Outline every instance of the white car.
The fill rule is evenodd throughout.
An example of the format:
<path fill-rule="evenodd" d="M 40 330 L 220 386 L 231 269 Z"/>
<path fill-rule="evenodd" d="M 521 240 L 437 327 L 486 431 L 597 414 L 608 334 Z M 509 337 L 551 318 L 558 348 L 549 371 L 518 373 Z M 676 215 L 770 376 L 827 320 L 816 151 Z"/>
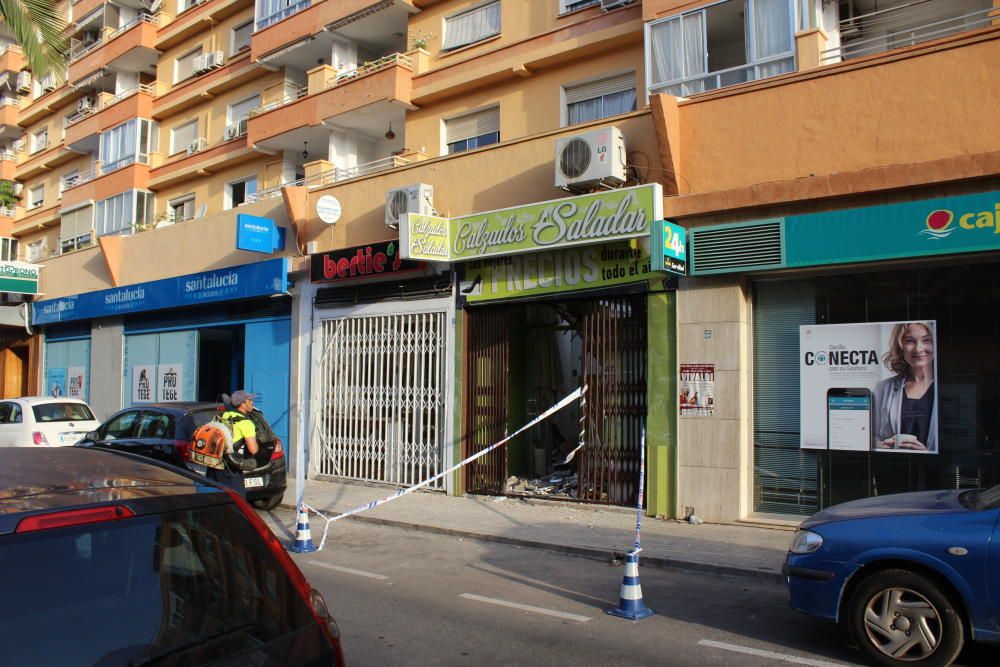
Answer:
<path fill-rule="evenodd" d="M 68 446 L 77 443 L 89 432 L 96 430 L 100 425 L 88 404 L 84 400 L 73 398 L 33 397 L 0 400 L 0 446 Z"/>

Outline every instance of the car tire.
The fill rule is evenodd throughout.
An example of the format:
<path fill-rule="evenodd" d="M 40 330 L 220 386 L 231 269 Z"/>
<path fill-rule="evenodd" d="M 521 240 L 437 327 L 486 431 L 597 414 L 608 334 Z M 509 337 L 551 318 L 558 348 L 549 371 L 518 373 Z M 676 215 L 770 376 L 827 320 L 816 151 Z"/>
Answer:
<path fill-rule="evenodd" d="M 871 574 L 858 584 L 849 601 L 847 621 L 853 637 L 863 652 L 876 664 L 888 667 L 945 667 L 953 662 L 961 651 L 964 641 L 964 624 L 958 608 L 951 596 L 929 578 L 908 570 L 890 569 Z"/>
<path fill-rule="evenodd" d="M 272 510 L 280 504 L 285 493 L 283 493 L 251 501 L 252 506 L 258 509 L 266 511 Z"/>

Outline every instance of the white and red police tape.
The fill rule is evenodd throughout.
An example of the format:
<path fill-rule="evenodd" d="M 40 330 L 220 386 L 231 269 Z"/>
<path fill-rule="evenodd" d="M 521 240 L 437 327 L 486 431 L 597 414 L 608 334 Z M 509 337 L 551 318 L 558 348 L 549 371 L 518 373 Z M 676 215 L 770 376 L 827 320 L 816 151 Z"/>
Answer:
<path fill-rule="evenodd" d="M 417 484 L 398 491 L 388 496 L 374 500 L 364 505 L 332 517 L 328 517 L 310 505 L 303 503 L 306 508 L 321 518 L 326 522 L 318 549 L 322 550 L 325 545 L 330 524 L 341 519 L 369 510 L 396 499 L 429 485 L 506 444 L 514 438 L 571 404 L 578 399 L 585 400 L 587 385 L 577 389 L 510 435 L 465 459 L 436 475 Z"/>

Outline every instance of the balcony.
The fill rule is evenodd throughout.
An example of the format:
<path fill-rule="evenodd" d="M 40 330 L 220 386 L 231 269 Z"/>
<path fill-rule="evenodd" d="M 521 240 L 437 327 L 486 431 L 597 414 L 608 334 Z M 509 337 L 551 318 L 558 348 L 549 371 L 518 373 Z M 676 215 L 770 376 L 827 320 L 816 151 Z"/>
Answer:
<path fill-rule="evenodd" d="M 260 18 L 257 22 L 256 29 L 258 31 L 263 30 L 284 20 L 309 8 L 311 4 L 311 0 L 299 0 L 299 1 L 284 7 L 278 10 Z"/>
<path fill-rule="evenodd" d="M 0 72 L 9 73 L 13 77 L 24 68 L 24 58 L 22 49 L 16 45 L 12 44 L 0 49 Z"/>
<path fill-rule="evenodd" d="M 150 168 L 148 164 L 136 162 L 133 158 L 127 161 L 120 161 L 110 168 L 98 162 L 89 170 L 69 179 L 64 179 L 61 203 L 61 208 L 66 208 L 89 201 L 99 201 L 131 189 L 148 189 L 150 180 Z"/>
<path fill-rule="evenodd" d="M 45 229 L 58 226 L 60 222 L 60 206 L 58 202 L 47 206 L 45 204 L 31 209 L 18 209 L 21 215 L 16 219 L 10 234 L 15 237 Z"/>
<path fill-rule="evenodd" d="M 192 105 L 217 96 L 221 93 L 260 77 L 262 71 L 251 60 L 249 53 L 245 51 L 228 59 L 224 66 L 206 73 L 192 77 L 167 90 L 158 90 L 159 95 L 155 100 L 152 118 L 161 120 Z M 161 81 L 160 87 L 165 88 Z"/>
<path fill-rule="evenodd" d="M 151 118 L 155 91 L 152 86 L 140 85 L 139 87 L 116 95 L 103 92 L 97 94 L 92 105 L 82 109 L 68 118 L 65 140 L 66 145 L 72 149 L 87 152 L 96 151 L 99 132 L 119 125 L 133 118 Z"/>
<path fill-rule="evenodd" d="M 192 153 L 181 153 L 156 166 L 150 173 L 149 188 L 155 190 L 171 185 L 194 179 L 203 178 L 219 171 L 253 159 L 260 158 L 261 154 L 250 148 L 245 135 L 229 140 L 224 140 L 200 151 Z"/>
<path fill-rule="evenodd" d="M 84 92 L 64 83 L 59 83 L 53 89 L 34 99 L 27 98 L 23 99 L 19 119 L 19 125 L 25 128 L 52 114 L 60 112 L 64 107 L 75 99 L 82 96 Z"/>
<path fill-rule="evenodd" d="M 107 0 L 71 0 L 72 4 L 72 16 L 74 17 L 74 21 L 87 17 L 90 13 L 104 5 Z"/>
<path fill-rule="evenodd" d="M 156 46 L 157 27 L 159 20 L 154 16 L 145 15 L 114 31 L 106 28 L 100 39 L 90 44 L 76 43 L 71 46 L 69 61 L 69 81 L 75 83 L 104 68 L 109 67 L 132 72 L 146 71 L 156 64 L 159 55 Z"/>
<path fill-rule="evenodd" d="M 0 151 L 0 180 L 15 180 L 17 165 L 17 155 L 10 151 Z"/>
<path fill-rule="evenodd" d="M 875 11 L 877 4 L 860 0 L 854 4 L 856 9 L 870 7 L 873 11 L 845 18 L 838 23 L 839 46 L 821 51 L 820 64 L 828 64 L 860 58 L 915 45 L 920 43 L 993 26 L 1000 20 L 1000 7 L 993 7 L 985 0 L 913 0 L 897 6 L 884 7 Z"/>
<path fill-rule="evenodd" d="M 157 15 L 160 19 L 160 27 L 157 38 L 156 46 L 161 51 L 171 48 L 194 35 L 210 29 L 212 25 L 241 11 L 254 6 L 254 0 L 207 0 L 198 5 L 189 8 L 175 16 L 171 16 L 161 10 Z"/>
<path fill-rule="evenodd" d="M 17 166 L 15 176 L 16 180 L 22 181 L 55 168 L 68 162 L 79 156 L 80 152 L 72 150 L 62 141 L 56 142 L 50 139 L 47 143 L 48 146 L 26 156 L 21 154 L 21 160 Z"/>
<path fill-rule="evenodd" d="M 22 128 L 19 127 L 20 105 L 20 98 L 16 97 L 0 97 L 0 138 L 5 140 L 18 138 L 22 133 Z"/>

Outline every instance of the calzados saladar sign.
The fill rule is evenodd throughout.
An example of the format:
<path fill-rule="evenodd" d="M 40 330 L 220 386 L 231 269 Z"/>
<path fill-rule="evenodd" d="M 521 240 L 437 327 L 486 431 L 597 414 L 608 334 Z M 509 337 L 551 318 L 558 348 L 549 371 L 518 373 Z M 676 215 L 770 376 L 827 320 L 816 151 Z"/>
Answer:
<path fill-rule="evenodd" d="M 662 219 L 662 190 L 660 184 L 650 184 L 480 213 L 451 219 L 413 214 L 401 215 L 400 238 L 404 258 L 434 261 L 459 261 L 614 241 L 648 236 L 652 222 Z"/>

